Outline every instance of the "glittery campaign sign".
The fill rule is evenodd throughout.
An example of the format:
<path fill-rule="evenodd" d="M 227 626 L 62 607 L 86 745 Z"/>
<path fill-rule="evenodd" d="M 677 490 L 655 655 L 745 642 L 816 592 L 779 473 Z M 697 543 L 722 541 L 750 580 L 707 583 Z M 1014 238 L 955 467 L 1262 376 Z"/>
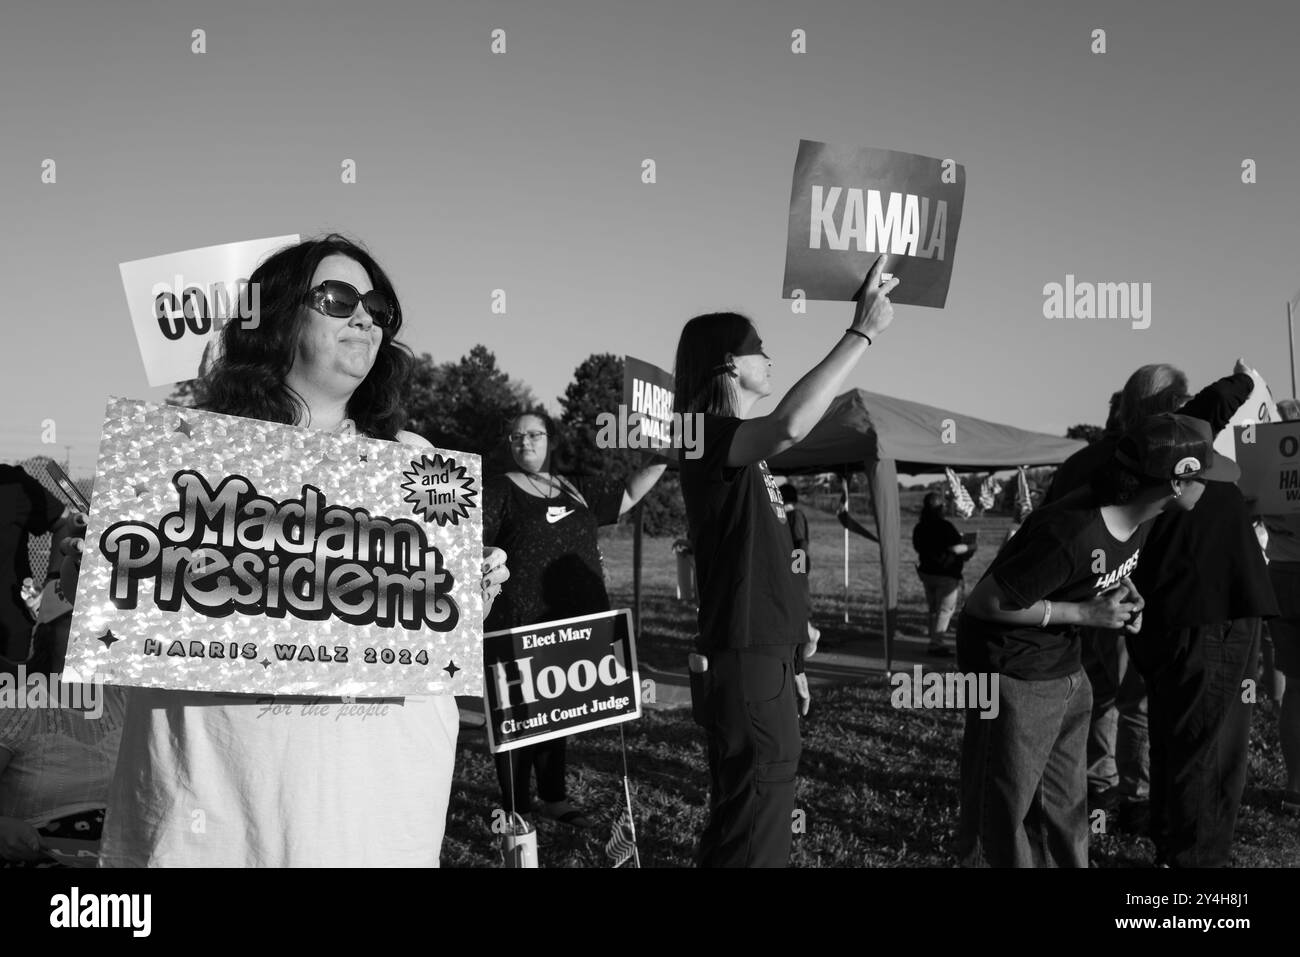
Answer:
<path fill-rule="evenodd" d="M 434 693 L 476 695 L 482 691 L 481 478 L 479 457 L 132 400 L 110 399 L 101 442 L 65 676 L 124 685 L 228 692 L 376 696 Z"/>

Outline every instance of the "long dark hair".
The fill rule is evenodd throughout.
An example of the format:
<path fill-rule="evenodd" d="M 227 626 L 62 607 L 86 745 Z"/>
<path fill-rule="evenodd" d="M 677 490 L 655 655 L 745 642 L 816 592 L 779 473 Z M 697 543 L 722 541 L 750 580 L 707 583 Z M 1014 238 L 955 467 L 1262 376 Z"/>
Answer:
<path fill-rule="evenodd" d="M 410 350 L 394 338 L 401 325 L 401 307 L 390 279 L 374 259 L 361 245 L 334 232 L 321 239 L 308 240 L 276 252 L 257 267 L 249 278 L 258 288 L 259 302 L 255 323 L 246 324 L 236 319 L 226 322 L 221 333 L 221 354 L 206 377 L 197 384 L 200 409 L 288 424 L 303 422 L 309 413 L 304 400 L 286 383 L 307 318 L 305 302 L 316 268 L 330 255 L 345 255 L 364 268 L 374 289 L 385 295 L 394 308 L 394 325 L 385 331 L 372 369 L 348 400 L 346 412 L 362 434 L 391 441 L 408 422 L 402 396 L 414 364 Z"/>
<path fill-rule="evenodd" d="M 704 413 L 735 417 L 738 413 L 736 392 L 727 374 L 726 355 L 738 348 L 754 327 L 750 319 L 737 313 L 725 312 L 695 316 L 686 323 L 679 338 L 674 367 L 675 380 L 674 411 L 678 413 Z"/>

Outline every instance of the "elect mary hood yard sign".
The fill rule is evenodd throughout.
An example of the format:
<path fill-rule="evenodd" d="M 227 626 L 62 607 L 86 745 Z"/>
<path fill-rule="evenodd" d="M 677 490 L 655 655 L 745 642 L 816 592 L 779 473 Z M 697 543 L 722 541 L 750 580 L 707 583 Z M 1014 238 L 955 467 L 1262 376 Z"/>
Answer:
<path fill-rule="evenodd" d="M 490 749 L 496 753 L 598 727 L 635 719 L 641 715 L 640 690 L 630 612 L 624 609 L 594 615 L 523 626 L 485 635 L 485 701 Z"/>

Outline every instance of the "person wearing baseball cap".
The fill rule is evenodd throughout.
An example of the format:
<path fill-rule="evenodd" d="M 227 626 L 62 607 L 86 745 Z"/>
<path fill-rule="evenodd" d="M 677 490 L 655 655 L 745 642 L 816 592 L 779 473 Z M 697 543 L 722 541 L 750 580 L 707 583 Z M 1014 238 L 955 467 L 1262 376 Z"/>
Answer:
<path fill-rule="evenodd" d="M 1121 637 L 1112 631 L 1088 629 L 1082 638 L 1082 658 L 1094 694 L 1087 749 L 1090 816 L 1100 809 L 1108 815 L 1108 829 L 1144 833 L 1148 829 L 1150 776 L 1148 717 L 1148 698 L 1145 684 Z M 1143 364 L 1128 376 L 1120 390 L 1110 395 L 1108 421 L 1101 437 L 1068 458 L 1055 472 L 1042 504 L 1048 505 L 1089 482 L 1090 478 L 1112 459 L 1119 439 L 1148 416 L 1175 411 L 1186 403 L 1190 393 L 1185 373 L 1170 363 Z"/>
<path fill-rule="evenodd" d="M 1177 423 L 1153 422 L 1127 453 L 1137 452 L 1151 468 L 1192 477 L 1202 488 L 1196 509 L 1167 511 L 1154 522 L 1132 579 L 1146 602 L 1143 632 L 1127 637 L 1130 656 L 1141 672 L 1148 688 L 1151 767 L 1150 826 L 1158 866 L 1208 867 L 1228 865 L 1236 819 L 1246 781 L 1253 681 L 1261 642 L 1262 619 L 1277 616 L 1278 606 L 1247 504 L 1235 483 L 1236 469 L 1206 445 L 1206 437 L 1219 434 L 1256 386 L 1248 368 L 1239 361 L 1234 374 L 1212 383 L 1178 410 Z M 1191 436 L 1184 423 L 1189 419 L 1197 423 L 1201 452 L 1181 443 Z"/>
<path fill-rule="evenodd" d="M 1118 441 L 1114 454 L 1087 485 L 1030 514 L 1014 537 L 1006 542 L 970 595 L 958 624 L 958 670 L 996 676 L 997 709 L 967 708 L 961 760 L 961 808 L 955 852 L 963 865 L 1088 867 L 1087 740 L 1092 708 L 1092 689 L 1081 659 L 1085 629 L 1107 629 L 1117 641 L 1120 629 L 1134 634 L 1142 628 L 1143 598 L 1130 579 L 1154 519 L 1165 511 L 1191 511 L 1202 497 L 1207 475 L 1232 472 L 1215 456 L 1211 436 L 1193 420 L 1169 414 L 1145 420 Z"/>
<path fill-rule="evenodd" d="M 1205 421 L 1181 414 L 1164 413 L 1148 417 L 1120 439 L 1115 452 L 1116 460 L 1138 474 L 1157 479 L 1180 480 L 1199 479 L 1203 481 L 1234 482 L 1241 476 L 1236 462 L 1214 451 L 1214 435 Z"/>

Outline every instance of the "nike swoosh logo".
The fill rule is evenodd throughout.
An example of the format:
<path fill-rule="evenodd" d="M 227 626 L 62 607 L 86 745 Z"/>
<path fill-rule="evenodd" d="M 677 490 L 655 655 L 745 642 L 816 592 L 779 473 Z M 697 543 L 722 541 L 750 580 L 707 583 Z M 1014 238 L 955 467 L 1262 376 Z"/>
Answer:
<path fill-rule="evenodd" d="M 552 507 L 548 508 L 546 518 L 548 523 L 553 524 L 573 513 L 573 509 Z"/>

